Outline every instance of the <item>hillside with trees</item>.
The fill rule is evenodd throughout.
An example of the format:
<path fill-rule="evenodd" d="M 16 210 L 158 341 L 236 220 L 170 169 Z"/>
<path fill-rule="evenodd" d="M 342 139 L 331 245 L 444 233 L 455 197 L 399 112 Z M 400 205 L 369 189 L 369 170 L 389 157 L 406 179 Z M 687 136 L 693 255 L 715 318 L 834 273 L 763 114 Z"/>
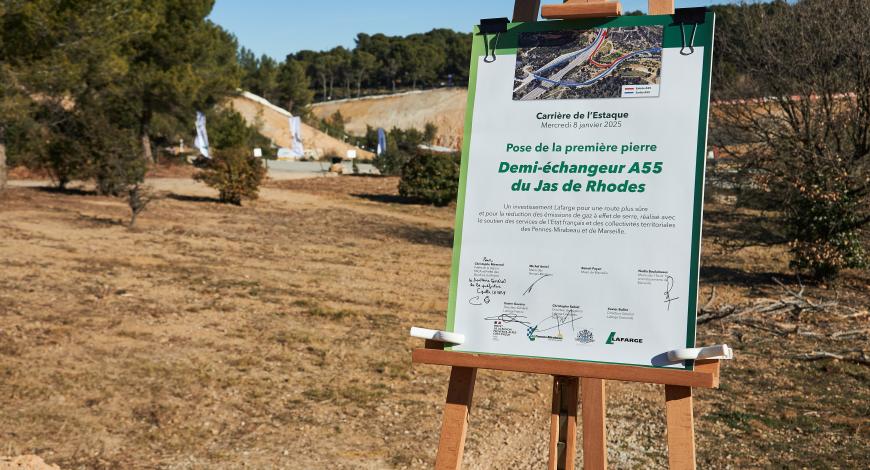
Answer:
<path fill-rule="evenodd" d="M 239 88 L 241 72 L 236 61 L 237 42 L 230 33 L 206 19 L 213 7 L 213 0 L 81 1 L 34 0 L 27 2 L 3 1 L 0 8 L 0 156 L 8 152 L 9 163 L 48 172 L 59 188 L 74 179 L 95 179 L 100 193 L 120 194 L 126 186 L 141 183 L 147 165 L 154 162 L 154 148 L 174 143 L 190 133 L 191 121 L 197 110 L 208 111 Z"/>
<path fill-rule="evenodd" d="M 320 101 L 357 97 L 372 94 L 441 86 L 467 86 L 471 35 L 446 29 L 435 29 L 426 33 L 400 36 L 357 34 L 353 50 L 340 46 L 324 51 L 304 50 L 288 54 L 284 62 L 280 63 L 265 55 L 258 58 L 249 50 L 243 48 L 239 51 L 238 60 L 243 71 L 242 85 L 250 91 L 289 108 L 294 114 L 301 114 L 305 106 L 313 100 Z"/>

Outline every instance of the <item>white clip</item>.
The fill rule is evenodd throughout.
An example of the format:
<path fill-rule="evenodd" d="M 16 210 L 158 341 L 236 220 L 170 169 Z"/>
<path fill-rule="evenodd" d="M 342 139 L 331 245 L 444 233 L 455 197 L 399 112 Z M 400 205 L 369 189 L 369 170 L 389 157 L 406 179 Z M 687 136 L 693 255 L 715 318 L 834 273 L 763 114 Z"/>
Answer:
<path fill-rule="evenodd" d="M 463 334 L 423 328 L 417 327 L 411 327 L 410 332 L 410 336 L 423 339 L 455 344 L 462 344 L 466 338 Z"/>
<path fill-rule="evenodd" d="M 674 362 L 689 360 L 714 359 L 733 359 L 733 351 L 727 344 L 718 345 L 700 348 L 688 348 L 672 350 L 667 353 L 668 360 Z"/>

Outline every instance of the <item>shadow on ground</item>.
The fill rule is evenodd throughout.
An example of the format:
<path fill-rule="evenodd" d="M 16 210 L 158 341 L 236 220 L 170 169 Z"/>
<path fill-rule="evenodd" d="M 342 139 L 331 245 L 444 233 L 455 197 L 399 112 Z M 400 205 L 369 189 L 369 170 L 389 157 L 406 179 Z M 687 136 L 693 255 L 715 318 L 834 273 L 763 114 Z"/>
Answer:
<path fill-rule="evenodd" d="M 703 236 L 729 242 L 726 246 L 737 249 L 749 246 L 774 246 L 788 242 L 773 223 L 771 223 L 772 216 L 767 213 L 761 213 L 756 215 L 743 213 L 735 210 L 705 210 L 704 219 Z"/>
<path fill-rule="evenodd" d="M 186 195 L 174 193 L 166 194 L 166 198 L 185 202 L 213 203 L 220 203 L 221 201 L 217 198 L 209 196 L 198 196 Z"/>
<path fill-rule="evenodd" d="M 453 229 L 443 228 L 422 227 L 410 225 L 402 225 L 396 227 L 394 232 L 390 234 L 405 241 L 417 244 L 425 244 L 449 248 L 453 248 Z"/>
<path fill-rule="evenodd" d="M 434 205 L 420 199 L 388 194 L 350 194 L 354 197 L 374 202 L 396 204 L 415 205 L 439 207 L 439 206 Z"/>
<path fill-rule="evenodd" d="M 80 188 L 59 188 L 55 186 L 39 186 L 35 188 L 36 190 L 52 194 L 64 195 L 77 196 L 95 196 L 97 195 L 96 191 L 92 190 L 87 190 Z"/>
<path fill-rule="evenodd" d="M 700 269 L 700 279 L 703 284 L 725 284 L 738 285 L 746 287 L 756 287 L 764 285 L 771 285 L 775 284 L 774 278 L 775 278 L 786 284 L 794 284 L 799 282 L 798 278 L 794 274 L 768 271 L 764 272 L 753 272 L 732 268 L 717 266 L 702 266 Z"/>

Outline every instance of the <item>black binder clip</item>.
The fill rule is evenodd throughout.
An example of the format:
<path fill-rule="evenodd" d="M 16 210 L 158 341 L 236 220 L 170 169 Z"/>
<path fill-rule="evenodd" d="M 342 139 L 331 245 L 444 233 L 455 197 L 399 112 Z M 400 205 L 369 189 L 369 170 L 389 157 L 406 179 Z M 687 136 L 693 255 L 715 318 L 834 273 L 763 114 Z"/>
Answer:
<path fill-rule="evenodd" d="M 674 23 L 680 26 L 682 41 L 682 46 L 680 50 L 680 54 L 686 56 L 694 53 L 694 39 L 698 24 L 705 23 L 705 16 L 707 11 L 707 7 L 697 7 L 695 8 L 680 8 L 675 10 L 674 17 Z M 685 25 L 692 25 L 692 30 L 690 39 L 688 43 L 686 42 Z"/>
<path fill-rule="evenodd" d="M 496 18 L 480 19 L 479 31 L 484 37 L 485 55 L 484 62 L 489 63 L 496 61 L 496 51 L 500 34 L 506 32 L 509 21 L 506 17 Z M 494 44 L 492 48 L 492 53 L 490 58 L 489 37 L 487 36 L 494 34 L 495 36 Z"/>

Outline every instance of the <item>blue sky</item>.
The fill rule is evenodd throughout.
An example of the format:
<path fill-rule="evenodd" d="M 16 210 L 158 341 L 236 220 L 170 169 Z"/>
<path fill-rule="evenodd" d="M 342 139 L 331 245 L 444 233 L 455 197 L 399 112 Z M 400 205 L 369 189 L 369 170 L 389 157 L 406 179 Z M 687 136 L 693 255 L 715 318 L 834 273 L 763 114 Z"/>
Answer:
<path fill-rule="evenodd" d="M 338 46 L 353 47 L 356 34 L 360 32 L 372 34 L 404 35 L 428 31 L 434 28 L 449 28 L 459 31 L 467 31 L 482 18 L 505 16 L 510 17 L 514 0 L 272 0 L 217 0 L 210 19 L 236 35 L 240 44 L 254 51 L 256 55 L 265 54 L 282 61 L 288 53 L 304 49 L 323 50 Z M 734 2 L 726 0 L 676 0 L 676 8 Z M 647 0 L 622 0 L 623 11 L 646 10 Z M 559 3 L 561 0 L 544 0 L 544 3 Z"/>

